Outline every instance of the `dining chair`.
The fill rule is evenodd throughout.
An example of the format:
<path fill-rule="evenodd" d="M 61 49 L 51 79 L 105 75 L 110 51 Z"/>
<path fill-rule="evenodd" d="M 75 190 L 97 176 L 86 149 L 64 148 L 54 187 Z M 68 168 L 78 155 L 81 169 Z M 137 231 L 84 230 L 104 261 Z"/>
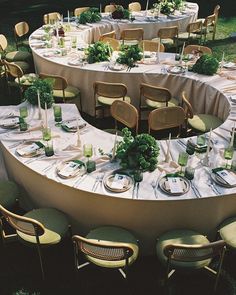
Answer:
<path fill-rule="evenodd" d="M 200 54 L 198 55 L 206 54 L 210 54 L 211 56 L 212 52 L 211 48 L 205 46 L 197 45 L 187 45 L 184 49 L 184 54 Z"/>
<path fill-rule="evenodd" d="M 180 33 L 178 35 L 178 39 L 179 43 L 182 42 L 186 42 L 189 44 L 194 40 L 198 40 L 198 43 L 201 44 L 202 36 L 202 21 L 200 20 L 198 20 L 194 22 L 191 22 L 187 25 L 186 32 Z"/>
<path fill-rule="evenodd" d="M 125 101 L 118 100 L 114 100 L 111 106 L 111 114 L 112 116 L 115 120 L 115 131 L 119 130 L 118 129 L 117 122 L 119 122 L 131 129 L 135 129 L 135 134 L 138 134 L 138 128 L 139 116 L 138 111 L 134 106 L 129 103 Z"/>
<path fill-rule="evenodd" d="M 15 42 L 17 50 L 19 50 L 20 47 L 24 47 L 29 50 L 30 50 L 28 36 L 29 30 L 29 26 L 27 22 L 23 21 L 22 22 L 18 22 L 14 27 L 14 32 Z"/>
<path fill-rule="evenodd" d="M 214 40 L 216 31 L 216 19 L 219 17 L 214 13 L 206 17 L 203 21 L 202 27 L 202 31 L 201 33 L 204 37 L 203 43 L 205 44 L 207 36 L 210 33 L 212 33 L 212 40 Z"/>
<path fill-rule="evenodd" d="M 0 180 L 0 205 L 4 206 L 6 208 L 10 209 L 14 207 L 19 199 L 20 195 L 20 189 L 18 185 L 15 182 L 7 180 Z"/>
<path fill-rule="evenodd" d="M 137 44 L 142 40 L 143 40 L 144 31 L 143 28 L 134 28 L 130 29 L 125 29 L 121 31 L 121 36 L 122 44 L 128 45 L 132 45 Z"/>
<path fill-rule="evenodd" d="M 232 216 L 230 217 L 225 219 L 218 227 L 218 233 L 220 237 L 220 238 L 224 240 L 226 244 L 229 249 L 234 250 L 236 249 L 236 216 Z"/>
<path fill-rule="evenodd" d="M 155 86 L 149 84 L 143 83 L 141 83 L 140 86 L 139 110 L 140 115 L 139 116 L 141 120 L 141 115 L 142 111 L 150 110 L 155 109 L 166 106 L 167 107 L 174 106 L 178 106 L 179 104 L 178 100 L 172 97 L 172 95 L 170 91 L 166 88 Z"/>
<path fill-rule="evenodd" d="M 108 37 L 111 38 L 116 39 L 116 34 L 114 30 L 103 34 L 99 37 L 99 41 L 103 41 L 103 39 Z"/>
<path fill-rule="evenodd" d="M 216 291 L 218 284 L 221 272 L 225 251 L 225 242 L 221 240 L 215 242 L 211 242 L 203 235 L 193 230 L 185 229 L 178 229 L 176 230 L 169 231 L 161 235 L 158 239 L 156 246 L 156 250 L 157 256 L 160 261 L 162 265 L 166 267 L 166 283 L 168 283 L 168 280 L 173 274 L 176 270 L 188 272 L 200 269 L 205 269 L 211 273 L 215 275 L 214 291 Z M 217 258 L 218 256 L 217 266 L 215 270 L 209 266 L 213 258 Z"/>
<path fill-rule="evenodd" d="M 127 86 L 121 83 L 114 83 L 98 81 L 95 81 L 93 85 L 94 91 L 94 113 L 96 119 L 97 115 L 97 110 L 102 110 L 102 117 L 104 117 L 104 112 L 105 108 L 110 108 L 114 100 L 121 100 L 125 101 L 129 103 L 131 101 L 129 96 L 127 96 Z"/>
<path fill-rule="evenodd" d="M 132 12 L 136 12 L 141 11 L 141 4 L 138 2 L 131 2 L 130 4 L 129 2 L 128 9 L 128 10 Z"/>
<path fill-rule="evenodd" d="M 221 119 L 214 115 L 208 114 L 194 114 L 192 106 L 189 100 L 186 96 L 186 92 L 184 90 L 182 93 L 182 107 L 184 108 L 185 112 L 185 116 L 186 122 L 191 128 L 192 129 L 188 131 L 192 131 L 195 133 L 203 133 L 208 132 L 212 129 L 214 129 L 220 126 L 223 122 Z"/>
<path fill-rule="evenodd" d="M 11 241 L 14 237 L 25 244 L 29 246 L 36 246 L 39 258 L 40 265 L 42 278 L 44 281 L 45 277 L 45 271 L 43 263 L 42 254 L 42 247 L 51 246 L 60 243 L 62 239 L 66 237 L 68 233 L 69 227 L 69 223 L 67 217 L 63 213 L 56 209 L 52 208 L 45 208 L 35 209 L 28 212 L 22 216 L 9 211 L 4 207 L 0 204 L 0 212 L 4 218 L 12 228 L 16 230 L 16 234 L 7 234 L 5 230 L 2 221 L 0 230 L 1 232 L 1 237 L 4 243 Z"/>
<path fill-rule="evenodd" d="M 106 5 L 104 9 L 104 12 L 107 13 L 112 13 L 116 10 L 116 6 L 113 4 L 109 5 Z"/>
<path fill-rule="evenodd" d="M 90 7 L 78 7 L 80 8 L 75 8 L 74 10 L 74 14 L 76 17 L 80 16 L 80 14 L 90 9 Z"/>
<path fill-rule="evenodd" d="M 158 39 L 156 38 L 152 39 L 152 41 L 159 41 L 159 37 L 160 38 L 160 42 L 166 47 L 174 47 L 177 51 L 178 45 L 178 37 L 179 31 L 178 26 L 172 26 L 170 27 L 163 27 L 158 30 L 157 35 Z"/>
<path fill-rule="evenodd" d="M 159 49 L 159 52 L 164 52 L 165 50 L 165 48 L 163 44 L 162 44 L 158 41 L 146 40 L 142 40 L 139 45 L 140 47 L 143 51 L 158 52 Z"/>
<path fill-rule="evenodd" d="M 74 246 L 75 268 L 80 269 L 85 266 L 91 263 L 100 267 L 114 269 L 118 269 L 124 278 L 127 279 L 128 275 L 128 270 L 129 266 L 135 262 L 138 256 L 139 249 L 137 240 L 132 233 L 127 230 L 126 229 L 114 226 L 101 226 L 90 231 L 86 237 L 75 235 L 72 238 Z M 79 264 L 80 259 L 79 256 L 82 252 L 87 262 Z"/>
<path fill-rule="evenodd" d="M 32 55 L 30 52 L 24 51 L 15 51 L 7 52 L 8 42 L 5 36 L 6 35 L 0 34 L 0 48 L 1 58 L 4 59 L 9 62 L 18 62 L 18 66 L 20 61 L 21 63 L 21 65 L 20 65 L 24 72 L 28 72 L 26 71 L 29 70 L 30 66 L 30 64 L 32 61 Z"/>
<path fill-rule="evenodd" d="M 61 17 L 59 12 L 52 12 L 50 13 L 44 14 L 43 19 L 43 23 L 46 24 L 52 24 L 56 23 L 60 20 L 60 16 Z"/>
<path fill-rule="evenodd" d="M 78 88 L 68 84 L 67 80 L 63 77 L 58 75 L 54 75 L 42 73 L 40 73 L 39 76 L 41 79 L 45 79 L 49 78 L 53 79 L 53 97 L 54 97 L 56 101 L 61 101 L 65 103 L 75 103 L 80 110 L 82 111 L 82 102 L 81 98 L 80 91 Z"/>
<path fill-rule="evenodd" d="M 119 51 L 120 45 L 120 44 L 119 40 L 113 38 L 107 37 L 103 37 L 100 41 L 106 44 L 109 44 L 110 46 L 113 50 L 114 51 Z"/>
<path fill-rule="evenodd" d="M 177 137 L 179 136 L 182 130 L 182 125 L 184 124 L 185 120 L 185 113 L 183 108 L 179 106 L 174 106 L 172 107 L 162 107 L 154 110 L 149 113 L 148 120 L 148 133 L 150 134 L 152 130 L 157 131 L 163 130 L 166 129 L 177 128 L 178 126 L 178 132 Z"/>

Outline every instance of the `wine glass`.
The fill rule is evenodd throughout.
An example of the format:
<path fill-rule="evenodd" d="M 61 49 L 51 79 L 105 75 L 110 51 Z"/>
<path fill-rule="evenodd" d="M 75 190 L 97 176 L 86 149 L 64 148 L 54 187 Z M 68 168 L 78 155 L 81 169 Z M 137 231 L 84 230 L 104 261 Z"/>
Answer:
<path fill-rule="evenodd" d="M 189 154 L 185 152 L 181 152 L 180 154 L 179 152 L 178 163 L 181 167 L 180 174 L 181 175 L 183 175 L 183 167 L 187 165 L 189 155 L 187 155 Z"/>
<path fill-rule="evenodd" d="M 83 147 L 83 154 L 87 159 L 86 165 L 87 169 L 88 174 L 89 173 L 95 170 L 96 170 L 96 165 L 95 161 L 91 161 L 89 160 L 93 155 L 93 145 L 91 144 L 84 144 Z"/>
<path fill-rule="evenodd" d="M 234 150 L 233 146 L 228 146 L 228 147 L 224 149 L 224 157 L 226 160 L 226 168 L 230 167 L 228 165 L 229 160 L 232 160 L 234 152 Z"/>

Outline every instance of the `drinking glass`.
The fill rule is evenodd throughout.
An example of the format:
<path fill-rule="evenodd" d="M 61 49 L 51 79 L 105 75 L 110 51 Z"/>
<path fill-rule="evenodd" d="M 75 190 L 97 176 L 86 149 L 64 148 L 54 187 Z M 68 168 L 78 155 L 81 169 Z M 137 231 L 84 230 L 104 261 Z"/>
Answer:
<path fill-rule="evenodd" d="M 62 121 L 62 113 L 61 106 L 57 105 L 54 105 L 53 107 L 54 117 L 54 121 L 57 122 L 56 126 L 60 126 L 60 122 Z"/>
<path fill-rule="evenodd" d="M 204 134 L 200 135 L 198 135 L 197 138 L 197 145 L 202 146 L 204 146 L 206 143 L 206 138 Z"/>
<path fill-rule="evenodd" d="M 87 166 L 87 172 L 89 173 L 95 170 L 96 170 L 96 163 L 94 161 L 90 161 L 89 158 L 92 157 L 93 153 L 93 145 L 91 144 L 84 144 L 83 147 L 83 154 L 87 159 L 86 168 Z"/>
<path fill-rule="evenodd" d="M 133 178 L 134 176 L 134 181 L 137 182 L 141 182 L 143 179 L 143 174 L 141 170 L 139 169 L 135 170 L 134 169 Z"/>
<path fill-rule="evenodd" d="M 25 122 L 24 118 L 20 117 L 19 122 L 20 131 L 27 131 L 28 128 L 28 124 Z"/>
<path fill-rule="evenodd" d="M 188 160 L 188 156 L 190 156 L 185 152 L 181 152 L 179 155 L 178 159 L 178 163 L 181 167 L 180 173 L 182 176 L 183 172 L 183 167 L 187 165 Z"/>
<path fill-rule="evenodd" d="M 48 158 L 49 157 L 54 155 L 53 142 L 52 140 L 48 140 L 44 147 L 45 154 Z"/>
<path fill-rule="evenodd" d="M 184 174 L 187 179 L 189 180 L 193 180 L 194 176 L 195 170 L 193 167 L 189 166 L 187 166 L 185 170 L 185 174 Z"/>
<path fill-rule="evenodd" d="M 224 149 L 224 157 L 227 161 L 226 162 L 226 168 L 230 167 L 228 165 L 228 160 L 231 160 L 233 158 L 234 150 L 233 146 L 228 146 L 228 147 Z"/>
<path fill-rule="evenodd" d="M 51 128 L 49 127 L 43 127 L 42 130 L 42 136 L 44 141 L 48 141 L 51 140 Z"/>
<path fill-rule="evenodd" d="M 231 165 L 231 170 L 232 170 L 236 172 L 236 160 L 232 160 Z"/>
<path fill-rule="evenodd" d="M 22 106 L 22 108 L 21 106 L 19 110 L 20 114 L 21 119 L 22 118 L 26 118 L 28 115 L 28 111 L 26 106 Z"/>
<path fill-rule="evenodd" d="M 77 47 L 77 37 L 76 36 L 72 36 L 71 41 L 71 47 L 72 49 L 76 49 Z"/>

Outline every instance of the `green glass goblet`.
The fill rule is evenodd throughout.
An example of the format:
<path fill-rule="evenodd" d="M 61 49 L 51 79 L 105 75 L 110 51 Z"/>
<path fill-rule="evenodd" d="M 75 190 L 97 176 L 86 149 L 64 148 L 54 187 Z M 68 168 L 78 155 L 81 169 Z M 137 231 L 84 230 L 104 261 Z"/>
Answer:
<path fill-rule="evenodd" d="M 183 167 L 187 165 L 189 155 L 187 155 L 189 154 L 185 152 L 181 152 L 179 155 L 178 160 L 178 164 L 181 166 L 180 175 L 183 175 Z"/>

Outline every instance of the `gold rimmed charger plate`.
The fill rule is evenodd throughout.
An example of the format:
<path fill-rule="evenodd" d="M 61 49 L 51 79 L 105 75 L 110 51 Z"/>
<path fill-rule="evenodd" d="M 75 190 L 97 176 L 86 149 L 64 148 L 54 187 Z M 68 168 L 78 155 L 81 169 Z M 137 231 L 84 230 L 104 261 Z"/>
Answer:
<path fill-rule="evenodd" d="M 119 193 L 121 193 L 127 191 L 131 188 L 133 184 L 133 180 L 131 176 L 126 173 L 122 171 L 117 171 L 113 173 L 106 176 L 103 181 L 104 187 L 108 190 L 112 192 Z M 112 187 L 112 183 L 116 174 L 118 174 L 124 176 L 126 180 L 126 184 L 120 189 L 114 188 Z"/>
<path fill-rule="evenodd" d="M 15 129 L 19 127 L 19 117 L 17 116 L 14 116 L 10 117 L 3 119 L 5 120 L 0 120 L 3 122 L 5 121 L 5 122 L 9 122 L 9 124 L 0 123 L 0 128 L 5 129 Z M 11 118 L 13 120 L 15 121 L 11 123 L 10 122 Z M 17 120 L 18 118 L 18 122 L 14 122 Z"/>
<path fill-rule="evenodd" d="M 219 176 L 216 173 L 212 172 L 211 175 L 212 180 L 217 184 L 220 186 L 227 188 L 231 188 L 236 187 L 236 185 L 231 185 L 225 181 Z M 225 168 L 221 170 L 226 170 L 234 175 L 235 178 L 236 176 L 236 172 L 230 169 L 228 169 Z"/>
<path fill-rule="evenodd" d="M 71 160 L 69 161 L 65 161 L 59 164 L 56 168 L 56 172 L 59 177 L 65 179 L 69 179 L 73 178 L 77 176 L 81 176 L 86 173 L 86 167 L 84 163 L 82 161 L 78 160 L 78 162 L 75 160 Z M 66 176 L 62 174 L 61 175 L 62 168 L 63 170 L 66 166 L 73 165 L 73 162 L 75 166 L 79 161 L 80 166 L 77 167 L 74 171 L 72 170 L 70 175 Z"/>
<path fill-rule="evenodd" d="M 30 142 L 26 142 L 19 146 L 16 150 L 17 155 L 18 155 L 25 158 L 30 158 L 37 157 L 43 154 L 44 152 L 44 147 L 42 143 L 33 141 L 28 141 Z M 40 145 L 38 149 L 34 151 L 33 150 L 30 154 L 30 152 L 26 154 L 23 154 L 19 153 L 20 150 L 26 148 L 31 146 L 29 145 L 34 145 L 32 144 L 36 144 Z"/>
<path fill-rule="evenodd" d="M 167 71 L 168 73 L 175 74 L 181 74 L 185 72 L 185 70 L 180 66 L 172 66 L 168 68 Z"/>
<path fill-rule="evenodd" d="M 171 176 L 164 176 L 164 177 L 160 179 L 159 184 L 160 189 L 167 194 L 173 196 L 180 196 L 185 194 L 189 191 L 190 187 L 190 183 L 189 180 L 182 176 L 172 176 L 178 178 L 179 178 L 180 182 L 181 183 L 183 188 L 183 192 L 177 193 L 172 193 L 168 187 L 168 178 L 171 178 Z"/>

